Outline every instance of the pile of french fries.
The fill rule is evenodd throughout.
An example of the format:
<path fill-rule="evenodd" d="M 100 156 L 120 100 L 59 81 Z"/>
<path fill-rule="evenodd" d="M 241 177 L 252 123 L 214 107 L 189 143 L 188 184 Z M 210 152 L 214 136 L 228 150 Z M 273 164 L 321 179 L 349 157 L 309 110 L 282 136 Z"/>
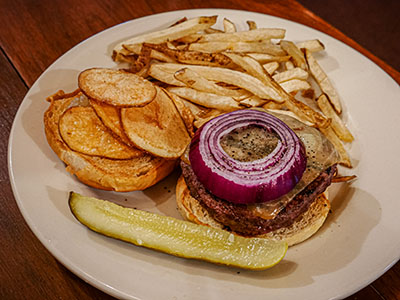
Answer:
<path fill-rule="evenodd" d="M 239 109 L 255 107 L 276 110 L 292 115 L 307 124 L 317 128 L 333 143 L 340 154 L 342 166 L 353 167 L 350 158 L 345 148 L 345 143 L 350 143 L 355 139 L 342 120 L 342 107 L 339 96 L 331 82 L 315 58 L 314 53 L 324 51 L 324 45 L 318 40 L 308 40 L 296 43 L 285 39 L 285 29 L 275 28 L 259 28 L 254 21 L 247 21 L 248 30 L 238 31 L 234 23 L 226 18 L 222 21 L 223 29 L 213 28 L 217 21 L 217 16 L 203 16 L 190 19 L 184 18 L 165 29 L 133 37 L 115 46 L 113 56 L 114 61 L 128 63 L 128 70 L 150 80 L 166 90 L 174 101 L 186 123 L 191 122 L 187 127 L 198 128 L 208 120 L 220 114 Z"/>

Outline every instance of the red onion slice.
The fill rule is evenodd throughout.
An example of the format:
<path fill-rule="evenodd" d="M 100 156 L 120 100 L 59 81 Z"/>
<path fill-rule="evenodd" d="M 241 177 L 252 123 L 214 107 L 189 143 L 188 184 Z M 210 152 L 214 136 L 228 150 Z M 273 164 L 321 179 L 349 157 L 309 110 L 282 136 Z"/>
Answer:
<path fill-rule="evenodd" d="M 289 192 L 299 182 L 306 167 L 307 160 L 304 146 L 296 134 L 286 124 L 276 117 L 265 112 L 257 110 L 239 110 L 218 116 L 205 124 L 198 130 L 192 140 L 190 147 L 189 159 L 194 172 L 198 178 L 209 191 L 216 196 L 235 203 L 246 204 L 272 201 Z M 279 140 L 274 150 L 267 155 L 259 159 L 251 161 L 241 161 L 234 159 L 225 152 L 220 143 L 222 137 L 236 129 L 245 128 L 249 126 L 257 126 L 277 135 Z"/>

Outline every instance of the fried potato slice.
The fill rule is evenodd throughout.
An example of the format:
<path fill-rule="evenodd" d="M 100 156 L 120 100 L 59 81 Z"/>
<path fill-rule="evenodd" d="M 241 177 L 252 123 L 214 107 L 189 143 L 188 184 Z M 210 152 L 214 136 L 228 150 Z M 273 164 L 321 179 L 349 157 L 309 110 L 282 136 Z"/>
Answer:
<path fill-rule="evenodd" d="M 85 154 L 93 156 L 97 156 L 114 159 L 130 159 L 141 156 L 143 152 L 137 149 L 132 148 L 116 139 L 107 129 L 97 116 L 92 107 L 86 107 L 74 106 L 65 111 L 61 117 L 59 123 L 59 131 L 62 138 L 67 145 L 73 150 Z"/>
<path fill-rule="evenodd" d="M 100 119 L 105 126 L 119 139 L 123 142 L 128 145 L 133 146 L 132 142 L 127 138 L 123 130 L 122 125 L 120 119 L 120 108 L 90 99 L 89 102 L 91 106 L 94 110 L 96 114 Z"/>
<path fill-rule="evenodd" d="M 146 151 L 156 156 L 163 157 L 169 159 L 174 159 L 180 157 L 184 151 L 186 147 L 190 142 L 190 137 L 187 131 L 184 123 L 172 100 L 161 88 L 157 88 L 157 97 L 150 103 L 143 107 L 121 108 L 121 120 L 124 132 L 128 137 L 137 147 Z"/>
<path fill-rule="evenodd" d="M 339 96 L 336 90 L 333 86 L 328 77 L 312 54 L 310 50 L 304 49 L 305 57 L 306 57 L 310 72 L 316 81 L 323 92 L 327 95 L 328 99 L 333 106 L 335 110 L 340 115 L 342 111 L 341 102 Z"/>
<path fill-rule="evenodd" d="M 325 94 L 322 94 L 317 100 L 318 107 L 319 107 L 324 114 L 326 116 L 332 120 L 331 122 L 331 126 L 339 138 L 343 141 L 347 142 L 351 142 L 355 139 L 351 133 L 342 120 L 337 114 L 333 108 L 328 100 L 328 99 Z"/>
<path fill-rule="evenodd" d="M 143 106 L 151 102 L 156 95 L 156 90 L 153 84 L 150 82 L 137 75 L 123 71 L 103 68 L 92 68 L 84 71 L 79 74 L 78 81 L 79 88 L 83 91 L 86 96 L 101 102 L 104 102 L 108 104 L 122 107 Z"/>

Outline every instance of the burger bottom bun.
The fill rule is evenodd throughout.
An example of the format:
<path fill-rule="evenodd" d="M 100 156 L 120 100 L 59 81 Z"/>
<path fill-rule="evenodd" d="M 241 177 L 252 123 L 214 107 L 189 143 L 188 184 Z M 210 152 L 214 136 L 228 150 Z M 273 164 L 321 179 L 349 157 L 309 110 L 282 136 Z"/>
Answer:
<path fill-rule="evenodd" d="M 130 159 L 112 159 L 96 156 L 92 156 L 77 152 L 69 148 L 62 138 L 59 132 L 59 121 L 63 113 L 70 107 L 76 105 L 85 105 L 84 96 L 79 91 L 69 94 L 65 94 L 61 92 L 49 97 L 50 106 L 44 115 L 44 127 L 47 140 L 50 146 L 57 155 L 66 165 L 66 170 L 77 177 L 80 181 L 94 188 L 124 192 L 138 190 L 142 190 L 155 184 L 173 171 L 177 164 L 177 160 L 168 160 L 158 157 L 153 156 L 145 152 L 140 156 Z"/>
<path fill-rule="evenodd" d="M 289 227 L 283 228 L 262 235 L 256 236 L 262 238 L 268 238 L 278 240 L 284 240 L 291 246 L 302 242 L 314 235 L 323 224 L 329 214 L 330 208 L 330 204 L 325 194 L 321 194 L 311 205 L 307 211 Z M 223 229 L 225 227 L 213 219 L 205 208 L 204 209 L 198 201 L 190 195 L 190 192 L 182 175 L 178 180 L 176 188 L 176 192 L 177 206 L 180 213 L 185 219 L 195 223 Z"/>

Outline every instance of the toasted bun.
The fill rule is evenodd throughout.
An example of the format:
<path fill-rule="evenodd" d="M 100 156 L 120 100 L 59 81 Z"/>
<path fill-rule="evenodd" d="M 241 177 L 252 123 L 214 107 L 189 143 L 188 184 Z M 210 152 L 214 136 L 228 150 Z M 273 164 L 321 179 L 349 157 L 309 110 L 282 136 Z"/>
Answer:
<path fill-rule="evenodd" d="M 291 246 L 302 242 L 314 235 L 322 225 L 327 217 L 330 209 L 330 204 L 326 196 L 322 194 L 313 202 L 307 212 L 305 213 L 289 227 L 276 230 L 263 235 L 259 235 L 258 237 L 280 240 L 284 240 Z M 200 224 L 218 228 L 223 228 L 224 226 L 213 219 L 207 211 L 200 204 L 196 199 L 191 196 L 183 176 L 181 176 L 178 180 L 176 188 L 176 196 L 178 209 L 181 215 L 187 220 Z"/>
<path fill-rule="evenodd" d="M 44 122 L 45 132 L 48 143 L 61 160 L 67 165 L 66 169 L 84 183 L 88 185 L 99 189 L 120 191 L 123 192 L 137 190 L 142 190 L 156 183 L 165 177 L 173 170 L 176 165 L 176 160 L 167 160 L 142 152 L 142 154 L 130 159 L 112 159 L 99 156 L 89 155 L 72 150 L 63 139 L 60 134 L 59 126 L 61 116 L 71 107 L 88 105 L 88 99 L 79 91 L 69 94 L 65 94 L 61 91 L 47 99 L 52 103 L 44 115 Z"/>

